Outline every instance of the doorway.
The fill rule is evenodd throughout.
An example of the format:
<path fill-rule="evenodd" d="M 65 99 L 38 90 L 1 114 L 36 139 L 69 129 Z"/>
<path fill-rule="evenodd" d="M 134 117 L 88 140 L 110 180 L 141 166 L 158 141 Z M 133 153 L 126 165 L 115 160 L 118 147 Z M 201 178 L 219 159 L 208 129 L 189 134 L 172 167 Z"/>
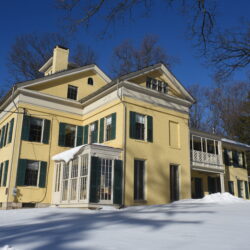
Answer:
<path fill-rule="evenodd" d="M 196 178 L 198 177 L 194 178 L 194 186 L 195 190 L 194 197 L 196 199 L 203 198 L 203 189 L 202 178 Z"/>
<path fill-rule="evenodd" d="M 171 202 L 179 200 L 179 176 L 178 165 L 172 165 L 171 163 L 170 168 L 170 198 Z"/>

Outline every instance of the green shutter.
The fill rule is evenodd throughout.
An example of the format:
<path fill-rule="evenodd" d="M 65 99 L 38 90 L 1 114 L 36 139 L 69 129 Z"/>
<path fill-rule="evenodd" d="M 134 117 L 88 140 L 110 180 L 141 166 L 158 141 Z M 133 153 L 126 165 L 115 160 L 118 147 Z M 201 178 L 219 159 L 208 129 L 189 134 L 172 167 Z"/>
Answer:
<path fill-rule="evenodd" d="M 77 146 L 79 146 L 83 144 L 83 133 L 84 127 L 82 126 L 77 126 Z"/>
<path fill-rule="evenodd" d="M 113 193 L 114 191 L 113 202 L 114 204 L 118 204 L 121 205 L 122 203 L 122 190 L 123 176 L 123 172 L 122 161 L 120 160 L 115 160 L 114 163 L 114 188 Z"/>
<path fill-rule="evenodd" d="M 153 142 L 153 117 L 151 116 L 147 116 L 147 141 L 149 142 Z"/>
<path fill-rule="evenodd" d="M 84 127 L 84 144 L 88 144 L 88 125 L 87 125 L 85 126 Z"/>
<path fill-rule="evenodd" d="M 40 164 L 40 170 L 39 183 L 39 187 L 44 188 L 46 183 L 46 178 L 47 166 L 47 162 L 41 161 Z"/>
<path fill-rule="evenodd" d="M 29 141 L 30 125 L 30 116 L 28 116 L 24 115 L 23 120 L 22 135 L 22 140 L 24 140 Z"/>
<path fill-rule="evenodd" d="M 95 129 L 93 133 L 92 143 L 93 141 L 93 143 L 97 143 L 98 141 L 98 121 L 96 121 L 94 122 L 95 126 Z"/>
<path fill-rule="evenodd" d="M 67 124 L 63 123 L 59 123 L 59 134 L 58 145 L 61 146 L 65 146 L 65 125 Z"/>
<path fill-rule="evenodd" d="M 23 186 L 24 184 L 25 179 L 25 175 L 27 164 L 27 160 L 25 159 L 21 159 L 20 158 L 18 167 L 17 176 L 16 185 L 19 186 Z"/>
<path fill-rule="evenodd" d="M 14 118 L 12 118 L 10 122 L 9 133 L 8 138 L 8 142 L 6 143 L 11 143 L 12 141 L 13 128 L 14 124 Z"/>
<path fill-rule="evenodd" d="M 6 186 L 7 182 L 8 171 L 9 161 L 7 161 L 9 160 L 5 161 L 5 168 L 3 182 L 3 186 Z"/>
<path fill-rule="evenodd" d="M 43 140 L 41 141 L 45 144 L 48 144 L 49 143 L 50 133 L 50 127 L 51 121 L 46 119 L 44 121 L 43 136 Z"/>
<path fill-rule="evenodd" d="M 4 145 L 5 131 L 5 125 L 2 129 L 1 138 L 0 143 L 0 147 L 1 149 Z"/>
<path fill-rule="evenodd" d="M 136 136 L 136 126 L 135 128 L 136 122 L 136 113 L 131 111 L 130 112 L 130 138 L 134 138 L 135 140 Z"/>
<path fill-rule="evenodd" d="M 0 166 L 0 187 L 1 185 L 2 177 L 3 167 L 3 163 L 1 163 Z"/>
<path fill-rule="evenodd" d="M 99 138 L 99 143 L 103 143 L 104 139 L 104 119 L 103 117 L 100 121 L 100 125 Z"/>
<path fill-rule="evenodd" d="M 91 159 L 91 168 L 90 185 L 90 202 L 92 203 L 96 203 L 99 201 L 99 197 L 100 181 L 100 159 L 97 157 L 92 156 Z"/>
<path fill-rule="evenodd" d="M 239 180 L 237 180 L 238 193 L 238 197 L 242 198 L 241 191 L 241 184 L 240 186 L 241 181 Z"/>
<path fill-rule="evenodd" d="M 232 181 L 228 181 L 228 185 L 229 193 L 233 195 L 234 195 L 234 182 Z"/>
<path fill-rule="evenodd" d="M 248 185 L 248 181 L 244 181 L 245 185 L 245 189 L 246 199 L 249 199 L 249 194 Z"/>
<path fill-rule="evenodd" d="M 116 113 L 114 113 L 111 115 L 112 119 L 111 134 L 111 140 L 114 140 L 116 137 Z"/>

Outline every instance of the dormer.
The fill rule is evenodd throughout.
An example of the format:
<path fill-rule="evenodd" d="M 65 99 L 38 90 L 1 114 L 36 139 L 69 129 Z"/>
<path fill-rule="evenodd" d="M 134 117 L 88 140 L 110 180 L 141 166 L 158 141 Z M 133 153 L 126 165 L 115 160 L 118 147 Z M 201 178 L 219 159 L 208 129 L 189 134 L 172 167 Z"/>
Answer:
<path fill-rule="evenodd" d="M 53 56 L 39 69 L 39 72 L 44 73 L 44 76 L 50 75 L 58 72 L 63 71 L 68 69 L 69 61 L 68 63 L 69 53 L 69 49 L 58 45 L 54 48 L 53 52 Z"/>

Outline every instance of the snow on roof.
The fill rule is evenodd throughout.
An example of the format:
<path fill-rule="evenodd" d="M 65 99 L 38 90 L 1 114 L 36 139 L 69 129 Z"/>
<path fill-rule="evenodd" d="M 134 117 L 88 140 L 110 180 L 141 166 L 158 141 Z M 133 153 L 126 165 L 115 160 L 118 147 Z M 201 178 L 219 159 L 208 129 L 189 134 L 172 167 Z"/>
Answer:
<path fill-rule="evenodd" d="M 224 138 L 221 139 L 223 143 L 224 142 L 234 144 L 236 145 L 245 147 L 250 148 L 250 145 L 242 143 L 228 139 Z"/>
<path fill-rule="evenodd" d="M 52 159 L 54 161 L 65 161 L 65 163 L 67 163 L 74 158 L 75 155 L 79 152 L 82 147 L 86 146 L 86 144 L 85 144 L 83 145 L 82 145 L 60 153 L 53 156 Z"/>

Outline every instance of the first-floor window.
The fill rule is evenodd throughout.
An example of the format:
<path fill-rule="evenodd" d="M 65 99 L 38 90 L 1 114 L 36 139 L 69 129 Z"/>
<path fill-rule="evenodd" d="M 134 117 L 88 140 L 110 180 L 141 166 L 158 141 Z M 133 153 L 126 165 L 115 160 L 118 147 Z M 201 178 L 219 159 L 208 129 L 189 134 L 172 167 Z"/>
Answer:
<path fill-rule="evenodd" d="M 70 200 L 76 200 L 77 198 L 77 187 L 78 171 L 78 157 L 74 159 L 73 158 L 71 169 L 71 178 L 70 183 L 71 181 L 70 196 Z"/>
<path fill-rule="evenodd" d="M 60 187 L 61 173 L 61 163 L 57 163 L 56 166 L 56 170 L 55 185 L 55 192 L 59 192 L 60 191 Z"/>
<path fill-rule="evenodd" d="M 68 198 L 68 190 L 69 174 L 69 166 L 68 164 L 64 164 L 63 167 L 63 188 L 62 197 L 62 201 L 66 201 Z"/>
<path fill-rule="evenodd" d="M 86 200 L 87 198 L 87 184 L 88 168 L 88 155 L 82 155 L 81 158 L 80 176 L 80 200 Z"/>
<path fill-rule="evenodd" d="M 230 194 L 234 195 L 234 182 L 232 181 L 228 181 L 228 185 L 229 191 Z"/>
<path fill-rule="evenodd" d="M 237 180 L 238 188 L 238 197 L 243 198 L 243 190 L 244 192 L 243 188 L 244 189 L 243 185 L 243 181 L 239 180 Z"/>
<path fill-rule="evenodd" d="M 145 190 L 144 192 L 145 186 L 145 161 L 143 160 L 134 160 L 134 200 L 145 200 Z"/>
<path fill-rule="evenodd" d="M 25 178 L 24 185 L 29 186 L 37 186 L 38 184 L 38 179 L 39 165 L 39 161 L 28 161 L 27 168 L 26 166 Z"/>

